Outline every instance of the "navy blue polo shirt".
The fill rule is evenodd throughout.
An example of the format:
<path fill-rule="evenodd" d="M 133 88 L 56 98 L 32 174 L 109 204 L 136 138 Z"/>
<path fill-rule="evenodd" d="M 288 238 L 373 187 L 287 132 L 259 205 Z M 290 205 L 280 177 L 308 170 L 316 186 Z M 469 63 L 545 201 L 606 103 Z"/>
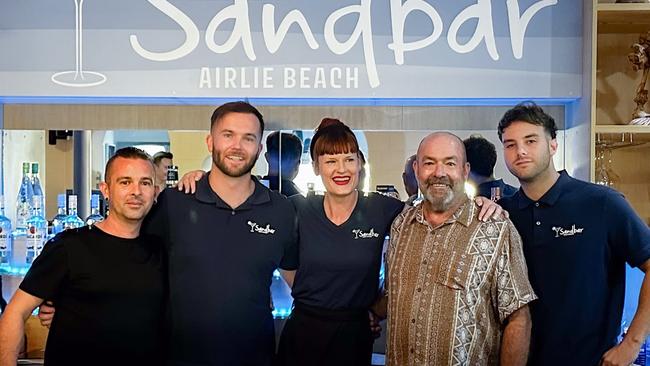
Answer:
<path fill-rule="evenodd" d="M 299 219 L 300 245 L 299 243 L 300 263 L 293 286 L 292 295 L 295 300 L 307 305 L 336 310 L 347 309 L 367 309 L 377 299 L 379 274 L 383 244 L 394 218 L 402 211 L 404 204 L 399 200 L 376 193 L 371 193 L 366 196 L 359 194 L 355 208 L 346 222 L 336 225 L 327 218 L 324 207 L 324 195 L 311 195 L 306 198 L 300 195 L 289 198 L 295 204 Z"/>
<path fill-rule="evenodd" d="M 265 187 L 254 178 L 255 186 L 253 194 L 242 204 L 234 209 L 224 202 L 211 188 L 208 181 L 209 174 L 198 181 L 195 195 L 188 195 L 173 189 L 164 190 L 145 222 L 144 230 L 162 238 L 168 251 L 169 271 L 170 358 L 173 365 L 270 365 L 274 351 L 274 326 L 270 306 L 272 273 L 277 267 L 293 271 L 297 266 L 297 223 L 294 207 L 284 196 Z"/>
<path fill-rule="evenodd" d="M 597 365 L 603 354 L 616 344 L 620 329 L 625 291 L 626 262 L 633 266 L 639 266 L 650 258 L 650 231 L 647 226 L 636 214 L 621 194 L 609 188 L 575 179 L 562 170 L 557 181 L 543 197 L 537 201 L 530 200 L 521 189 L 512 197 L 498 201 L 510 214 L 511 219 L 522 237 L 524 253 L 528 267 L 530 281 L 539 299 L 531 304 L 532 329 L 529 365 Z"/>

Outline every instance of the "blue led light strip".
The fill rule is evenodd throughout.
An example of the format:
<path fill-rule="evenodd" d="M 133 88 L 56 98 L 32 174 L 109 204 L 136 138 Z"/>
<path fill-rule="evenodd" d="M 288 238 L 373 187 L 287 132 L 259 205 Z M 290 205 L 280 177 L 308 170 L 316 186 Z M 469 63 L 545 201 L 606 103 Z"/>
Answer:
<path fill-rule="evenodd" d="M 185 98 L 163 97 L 91 97 L 59 96 L 53 97 L 23 96 L 5 96 L 0 98 L 0 103 L 7 104 L 106 104 L 135 105 L 219 105 L 229 101 L 238 100 L 246 100 L 255 105 L 280 106 L 414 106 L 511 106 L 523 101 L 532 100 L 541 105 L 564 105 L 576 102 L 580 98 L 535 98 L 531 97 L 509 98 L 262 98 L 237 97 L 227 98 L 201 98 L 197 97 Z"/>

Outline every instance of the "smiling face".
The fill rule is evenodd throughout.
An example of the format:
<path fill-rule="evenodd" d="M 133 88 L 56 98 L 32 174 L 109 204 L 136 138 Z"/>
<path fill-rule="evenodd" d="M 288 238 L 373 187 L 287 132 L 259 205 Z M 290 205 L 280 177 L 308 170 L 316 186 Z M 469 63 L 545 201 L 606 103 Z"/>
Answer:
<path fill-rule="evenodd" d="M 111 220 L 116 219 L 120 221 L 128 221 L 132 222 L 142 221 L 153 205 L 156 189 L 154 184 L 155 174 L 153 164 L 149 161 L 141 159 L 135 159 L 118 157 L 112 163 L 108 181 L 100 183 L 100 189 L 104 196 L 108 198 Z"/>
<path fill-rule="evenodd" d="M 469 165 L 465 160 L 464 148 L 461 141 L 457 137 L 444 133 L 437 133 L 428 136 L 423 140 L 418 149 L 417 156 L 414 168 L 420 190 L 426 199 L 426 203 L 433 212 L 440 213 L 445 212 L 452 208 L 457 202 L 465 197 L 464 190 L 464 185 L 469 173 Z"/>
<path fill-rule="evenodd" d="M 359 176 L 361 169 L 361 163 L 357 152 L 352 153 L 326 154 L 318 156 L 318 162 L 314 167 L 316 174 L 321 176 L 322 181 L 328 194 L 339 196 L 347 196 L 353 194 L 356 190 L 359 183 Z"/>
<path fill-rule="evenodd" d="M 210 134 L 207 139 L 208 148 L 212 155 L 213 165 L 213 169 L 217 169 L 227 176 L 234 177 L 240 177 L 250 173 L 256 161 L 261 150 L 261 137 L 260 122 L 254 114 L 245 113 L 231 112 L 223 116 L 214 125 Z"/>
<path fill-rule="evenodd" d="M 552 156 L 557 152 L 557 140 L 552 138 L 545 132 L 544 127 L 521 121 L 516 121 L 504 129 L 502 137 L 504 150 L 504 157 L 508 170 L 522 182 L 533 182 L 538 178 L 549 172 L 554 172 L 555 168 L 552 162 Z"/>

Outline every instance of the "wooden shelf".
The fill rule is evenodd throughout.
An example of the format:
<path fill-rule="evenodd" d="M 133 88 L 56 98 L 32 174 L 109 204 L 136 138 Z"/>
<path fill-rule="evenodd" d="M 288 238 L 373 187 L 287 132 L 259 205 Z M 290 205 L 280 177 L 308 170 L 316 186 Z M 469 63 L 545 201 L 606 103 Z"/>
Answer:
<path fill-rule="evenodd" d="M 598 145 L 598 141 L 608 142 L 609 145 L 617 147 L 628 147 L 641 145 L 645 148 L 647 148 L 650 141 L 650 126 L 611 125 L 596 125 L 593 132 L 596 134 L 596 145 Z"/>
<path fill-rule="evenodd" d="M 598 33 L 640 33 L 650 31 L 650 3 L 636 3 L 632 4 L 598 4 L 597 9 Z"/>
<path fill-rule="evenodd" d="M 624 133 L 645 134 L 650 134 L 650 126 L 621 125 L 594 125 L 594 133 Z"/>

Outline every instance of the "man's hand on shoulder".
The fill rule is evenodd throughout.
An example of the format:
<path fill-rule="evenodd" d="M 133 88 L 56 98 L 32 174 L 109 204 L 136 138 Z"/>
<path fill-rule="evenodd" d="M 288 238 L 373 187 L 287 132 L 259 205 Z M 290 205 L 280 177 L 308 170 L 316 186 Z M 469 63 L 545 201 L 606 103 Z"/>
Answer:
<path fill-rule="evenodd" d="M 200 180 L 207 172 L 200 170 L 194 170 L 196 171 L 191 171 L 183 175 L 183 176 L 179 181 L 176 188 L 180 191 L 184 191 L 187 194 L 191 193 L 195 193 L 196 189 L 196 182 Z"/>
<path fill-rule="evenodd" d="M 509 215 L 507 211 L 502 208 L 501 206 L 487 198 L 482 196 L 478 196 L 474 198 L 475 203 L 481 208 L 478 217 L 480 221 L 486 222 L 490 220 L 490 218 L 497 219 L 501 218 L 504 219 L 508 219 Z"/>

